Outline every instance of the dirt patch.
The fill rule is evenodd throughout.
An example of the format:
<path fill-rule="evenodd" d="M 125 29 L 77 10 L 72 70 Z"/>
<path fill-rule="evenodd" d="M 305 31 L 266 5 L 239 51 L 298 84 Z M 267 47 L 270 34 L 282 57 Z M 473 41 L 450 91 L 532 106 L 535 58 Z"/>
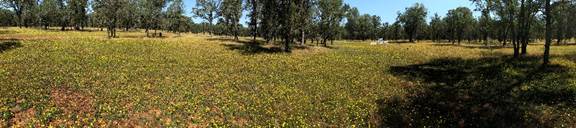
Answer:
<path fill-rule="evenodd" d="M 237 117 L 232 121 L 232 125 L 233 124 L 240 127 L 246 127 L 249 121 L 248 118 L 244 117 Z"/>
<path fill-rule="evenodd" d="M 28 125 L 33 123 L 33 119 L 35 118 L 36 110 L 34 109 L 29 109 L 15 113 L 13 118 L 11 120 L 12 127 L 24 127 Z"/>
<path fill-rule="evenodd" d="M 67 115 L 72 114 L 77 114 L 81 115 L 86 114 L 90 114 L 94 112 L 94 105 L 93 100 L 91 97 L 87 96 L 75 91 L 65 88 L 55 88 L 57 89 L 52 89 L 51 94 L 51 98 L 53 102 L 59 108 Z"/>
<path fill-rule="evenodd" d="M 130 127 L 134 127 L 138 128 L 143 127 L 158 127 L 162 126 L 163 122 L 168 121 L 172 121 L 168 119 L 160 119 L 162 115 L 162 111 L 159 109 L 152 109 L 147 111 L 135 113 L 130 115 L 127 119 L 121 121 L 115 122 L 113 122 L 114 127 L 115 126 Z"/>

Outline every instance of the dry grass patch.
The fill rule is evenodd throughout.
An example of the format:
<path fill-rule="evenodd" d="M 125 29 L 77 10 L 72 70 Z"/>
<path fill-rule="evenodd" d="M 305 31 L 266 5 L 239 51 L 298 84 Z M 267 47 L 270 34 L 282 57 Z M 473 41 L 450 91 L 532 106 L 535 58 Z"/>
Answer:
<path fill-rule="evenodd" d="M 36 110 L 32 108 L 29 109 L 20 111 L 14 111 L 14 117 L 10 120 L 10 124 L 12 124 L 11 128 L 12 127 L 26 127 L 33 124 L 34 122 L 33 118 L 34 120 L 36 117 Z"/>
<path fill-rule="evenodd" d="M 67 88 L 54 88 L 51 92 L 51 98 L 54 104 L 64 112 L 64 114 L 69 114 L 86 115 L 93 114 L 94 112 L 94 106 L 93 99 L 90 97 L 80 93 L 76 91 L 73 91 Z"/>

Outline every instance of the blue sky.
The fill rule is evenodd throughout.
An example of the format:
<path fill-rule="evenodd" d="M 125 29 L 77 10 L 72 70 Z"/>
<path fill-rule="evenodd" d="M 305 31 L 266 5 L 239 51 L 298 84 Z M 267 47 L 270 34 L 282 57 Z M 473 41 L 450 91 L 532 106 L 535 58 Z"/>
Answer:
<path fill-rule="evenodd" d="M 468 7 L 471 9 L 475 9 L 475 6 L 468 0 L 343 0 L 348 4 L 354 7 L 357 7 L 362 14 L 367 13 L 367 14 L 376 15 L 380 16 L 383 22 L 387 22 L 391 23 L 395 21 L 398 12 L 403 10 L 407 7 L 411 6 L 416 3 L 423 3 L 428 10 L 428 17 L 432 17 L 436 13 L 442 16 L 446 14 L 448 10 L 463 6 L 464 7 Z M 190 13 L 191 8 L 195 5 L 195 0 L 184 0 L 188 15 L 192 15 Z M 203 22 L 199 19 L 193 19 L 195 23 Z M 243 17 L 241 22 L 243 23 L 246 21 L 246 17 Z"/>

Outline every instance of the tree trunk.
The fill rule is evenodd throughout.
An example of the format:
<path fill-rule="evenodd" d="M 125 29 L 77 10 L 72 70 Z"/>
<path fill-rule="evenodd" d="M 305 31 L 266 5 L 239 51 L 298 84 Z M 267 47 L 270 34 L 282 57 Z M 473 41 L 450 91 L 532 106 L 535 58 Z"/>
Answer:
<path fill-rule="evenodd" d="M 506 38 L 508 38 L 508 34 L 506 33 L 508 33 L 506 30 L 505 32 L 502 36 L 501 38 L 502 42 L 502 46 L 505 47 L 507 44 L 508 39 Z"/>
<path fill-rule="evenodd" d="M 519 43 L 517 35 L 519 34 L 514 34 L 512 41 L 514 54 L 514 58 L 518 58 L 520 54 Z"/>
<path fill-rule="evenodd" d="M 459 32 L 458 33 L 457 39 L 458 45 L 461 45 L 462 36 L 462 32 L 457 31 Z"/>
<path fill-rule="evenodd" d="M 323 46 L 326 47 L 327 47 L 327 38 L 325 37 L 322 41 Z"/>
<path fill-rule="evenodd" d="M 526 52 L 525 47 L 527 47 L 527 39 L 525 38 L 528 38 L 527 31 L 528 15 L 526 4 L 526 0 L 521 0 L 521 6 L 518 21 L 519 27 L 518 27 L 517 41 L 518 45 L 516 49 L 515 48 L 515 52 L 518 52 L 519 55 L 525 55 L 527 54 L 527 50 Z M 520 52 L 521 49 L 521 54 Z M 514 54 L 516 55 L 516 53 Z"/>
<path fill-rule="evenodd" d="M 22 17 L 22 13 L 20 12 L 21 13 L 17 13 L 20 11 L 16 11 L 17 14 L 16 14 L 18 18 L 17 21 L 18 19 L 18 24 L 19 28 L 22 28 L 22 20 L 23 22 Z"/>
<path fill-rule="evenodd" d="M 258 33 L 258 25 L 257 20 L 258 20 L 256 16 L 258 15 L 258 4 L 257 0 L 250 0 L 250 2 L 252 5 L 252 11 L 251 22 L 252 28 L 253 42 L 256 42 L 256 40 Z"/>
<path fill-rule="evenodd" d="M 302 28 L 301 31 L 301 43 L 300 41 L 301 44 L 299 45 L 303 46 L 304 45 L 306 40 L 305 37 L 305 32 Z"/>
<path fill-rule="evenodd" d="M 545 47 L 543 59 L 543 65 L 545 66 L 549 64 L 550 62 L 550 46 L 552 41 L 551 18 L 552 15 L 551 14 L 550 0 L 545 0 L 545 15 L 546 25 L 545 32 L 546 30 L 545 41 Z"/>
<path fill-rule="evenodd" d="M 149 30 L 147 26 L 145 29 L 146 37 L 150 37 L 149 34 Z"/>
<path fill-rule="evenodd" d="M 501 42 L 502 42 L 502 46 L 505 47 L 508 43 L 508 38 L 510 31 L 511 30 L 509 21 L 504 21 L 506 22 L 501 24 L 503 24 L 503 31 L 500 36 Z"/>
<path fill-rule="evenodd" d="M 207 27 L 208 27 L 208 32 L 211 37 L 213 34 L 212 28 L 213 24 L 213 19 L 209 19 L 209 23 Z"/>
<path fill-rule="evenodd" d="M 562 31 L 560 25 L 557 27 L 559 27 L 557 31 L 557 45 L 561 45 L 562 39 L 563 41 Z"/>
<path fill-rule="evenodd" d="M 520 50 L 519 49 L 518 34 L 519 36 L 518 31 L 516 26 L 513 22 L 513 20 L 510 20 L 511 24 L 512 24 L 511 26 L 512 36 L 511 36 L 513 47 L 514 54 L 514 58 L 518 58 L 520 54 L 519 53 Z M 513 17 L 514 16 L 509 16 L 512 18 L 509 19 L 515 19 L 511 17 Z M 509 14 L 512 15 L 514 14 Z"/>
<path fill-rule="evenodd" d="M 234 25 L 233 28 L 234 37 L 235 41 L 239 41 L 239 36 L 238 38 L 239 34 L 239 29 L 237 23 L 236 25 L 236 21 L 233 25 Z"/>

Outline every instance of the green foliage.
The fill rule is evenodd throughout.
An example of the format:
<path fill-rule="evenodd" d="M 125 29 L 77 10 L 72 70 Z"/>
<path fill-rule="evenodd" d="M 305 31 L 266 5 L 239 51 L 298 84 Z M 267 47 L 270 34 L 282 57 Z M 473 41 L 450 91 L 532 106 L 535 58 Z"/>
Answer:
<path fill-rule="evenodd" d="M 196 0 L 196 4 L 194 8 L 192 10 L 193 15 L 194 13 L 194 17 L 197 17 L 205 20 L 208 24 L 207 25 L 209 26 L 205 26 L 203 27 L 207 27 L 210 29 L 207 31 L 211 33 L 214 31 L 213 30 L 209 28 L 212 27 L 212 25 L 214 25 L 215 20 L 216 20 L 221 16 L 217 14 L 219 10 L 221 5 L 221 0 Z"/>
<path fill-rule="evenodd" d="M 119 17 L 118 21 L 119 27 L 123 27 L 125 31 L 127 31 L 131 29 L 139 27 L 144 28 L 146 28 L 148 24 L 144 24 L 147 23 L 142 21 L 145 19 L 143 19 L 147 12 L 144 12 L 142 8 L 143 4 L 139 2 L 141 0 L 122 0 L 124 5 L 118 10 L 116 10 L 120 13 L 121 17 Z M 99 12 L 94 12 L 97 13 Z"/>
<path fill-rule="evenodd" d="M 44 0 L 40 6 L 39 8 L 40 10 L 40 14 L 41 25 L 46 29 L 50 26 L 54 25 L 59 23 L 59 20 L 61 16 L 60 13 L 58 0 Z"/>
<path fill-rule="evenodd" d="M 344 8 L 342 0 L 319 0 L 319 10 L 318 10 L 320 14 L 319 17 L 319 22 L 320 34 L 322 38 L 322 42 L 325 46 L 327 45 L 327 41 L 334 40 L 336 39 L 336 35 L 340 34 L 339 33 L 338 28 L 340 27 L 340 23 L 343 19 L 346 11 Z"/>
<path fill-rule="evenodd" d="M 430 22 L 430 35 L 429 35 L 432 40 L 437 41 L 440 39 L 445 38 L 442 36 L 445 36 L 446 32 L 445 33 L 446 27 L 450 26 L 445 22 L 444 22 L 438 14 L 435 14 L 432 18 Z"/>
<path fill-rule="evenodd" d="M 471 11 L 471 10 L 465 7 L 460 7 L 449 11 L 446 17 L 445 21 L 448 25 L 449 24 L 448 28 L 451 37 L 455 37 L 458 43 L 460 44 L 461 40 L 465 38 L 466 35 L 468 35 L 472 34 L 472 30 L 474 29 L 473 22 L 474 24 L 475 20 Z"/>
<path fill-rule="evenodd" d="M 381 26 L 381 22 L 380 17 L 376 16 L 372 16 L 367 14 L 363 15 L 360 15 L 357 8 L 353 8 L 348 10 L 346 18 L 347 23 L 346 21 L 345 27 L 347 31 L 347 39 L 363 40 L 372 39 L 376 39 L 380 37 L 382 35 L 378 35 Z"/>
<path fill-rule="evenodd" d="M 177 33 L 185 31 L 186 23 L 189 22 L 188 17 L 184 16 L 184 4 L 182 0 L 173 0 L 170 6 L 168 7 L 167 12 L 168 26 L 168 30 L 172 31 Z"/>
<path fill-rule="evenodd" d="M 239 23 L 242 16 L 243 5 L 242 7 L 243 0 L 223 0 L 222 5 L 221 3 L 219 15 L 222 16 L 224 23 L 226 26 L 226 30 L 228 35 L 233 35 L 237 41 L 240 31 L 239 29 L 240 25 Z"/>
<path fill-rule="evenodd" d="M 16 21 L 14 19 L 13 15 L 14 15 L 12 11 L 6 9 L 0 8 L 0 19 L 4 19 L 2 20 L 0 20 L 0 26 L 11 26 L 15 25 Z"/>
<path fill-rule="evenodd" d="M 153 36 L 156 36 L 156 30 L 157 30 L 161 29 L 162 25 L 161 25 L 163 18 L 163 14 L 162 10 L 170 0 L 141 0 L 140 3 L 141 3 L 142 13 L 142 25 L 144 29 L 146 29 L 147 36 L 149 36 L 149 30 L 151 29 L 155 30 Z"/>
<path fill-rule="evenodd" d="M 103 18 L 106 22 L 107 29 L 109 38 L 113 38 L 117 37 L 116 32 L 117 24 L 118 20 L 121 16 L 121 13 L 116 10 L 118 10 L 125 6 L 124 1 L 114 0 L 94 0 L 94 2 L 93 6 L 94 10 L 100 13 L 101 13 L 100 18 Z"/>
<path fill-rule="evenodd" d="M 414 39 L 419 35 L 417 35 L 421 29 L 421 28 L 425 26 L 426 24 L 427 9 L 425 8 L 423 4 L 419 3 L 415 3 L 412 7 L 405 8 L 405 12 L 401 13 L 398 14 L 398 18 L 397 19 L 402 25 L 407 35 L 410 42 L 414 42 Z"/>
<path fill-rule="evenodd" d="M 68 0 L 67 6 L 69 6 L 68 9 L 70 9 L 70 15 L 71 19 L 70 22 L 75 29 L 75 30 L 79 30 L 83 28 L 87 24 L 88 20 L 87 13 L 88 4 L 88 0 Z"/>

